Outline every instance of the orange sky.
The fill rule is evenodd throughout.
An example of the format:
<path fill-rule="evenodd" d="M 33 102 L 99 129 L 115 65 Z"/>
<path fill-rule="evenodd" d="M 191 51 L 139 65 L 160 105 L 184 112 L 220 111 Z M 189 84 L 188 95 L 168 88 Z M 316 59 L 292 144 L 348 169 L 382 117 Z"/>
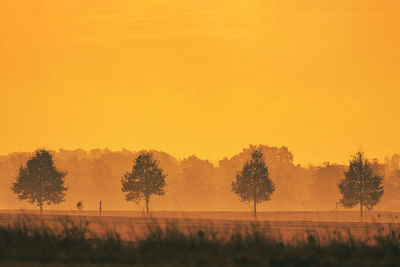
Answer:
<path fill-rule="evenodd" d="M 345 162 L 361 144 L 369 156 L 381 159 L 386 155 L 400 152 L 400 1 L 343 0 L 321 1 L 277 0 L 273 1 L 191 0 L 170 1 L 158 0 L 139 0 L 12 1 L 0 0 L 0 155 L 15 151 L 30 151 L 39 147 L 69 149 L 107 147 L 114 150 L 151 148 L 163 150 L 178 157 L 194 154 L 214 161 L 238 152 L 249 144 L 267 144 L 273 146 L 288 146 L 298 163 Z"/>

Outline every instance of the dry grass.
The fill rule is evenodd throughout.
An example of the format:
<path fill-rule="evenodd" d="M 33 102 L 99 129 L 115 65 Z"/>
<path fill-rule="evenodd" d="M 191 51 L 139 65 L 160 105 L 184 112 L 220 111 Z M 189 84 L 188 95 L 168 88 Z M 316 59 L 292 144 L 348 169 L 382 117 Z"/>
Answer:
<path fill-rule="evenodd" d="M 397 224 L 369 223 L 351 225 L 347 223 L 338 228 L 339 224 L 324 222 L 290 222 L 286 221 L 266 222 L 249 221 L 184 219 L 124 218 L 115 219 L 107 218 L 72 216 L 59 216 L 13 215 L 0 226 L 0 258 L 3 264 L 23 263 L 80 264 L 124 264 L 172 266 L 181 265 L 196 266 L 200 265 L 215 266 L 243 266 L 254 265 L 277 266 L 361 266 L 395 266 L 400 264 L 400 232 Z"/>

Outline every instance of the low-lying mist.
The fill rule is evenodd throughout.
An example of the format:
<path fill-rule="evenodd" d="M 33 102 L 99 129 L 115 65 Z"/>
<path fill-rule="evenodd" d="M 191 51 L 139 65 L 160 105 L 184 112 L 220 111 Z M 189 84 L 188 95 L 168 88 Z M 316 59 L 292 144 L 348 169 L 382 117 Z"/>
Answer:
<path fill-rule="evenodd" d="M 231 184 L 234 180 L 236 173 L 250 156 L 252 146 L 229 158 L 224 158 L 214 165 L 209 161 L 193 156 L 180 160 L 165 152 L 159 151 L 152 151 L 154 158 L 160 161 L 160 165 L 168 176 L 166 180 L 167 184 L 165 196 L 153 196 L 150 203 L 151 210 L 179 211 L 221 211 L 228 210 L 247 211 L 251 209 L 251 205 L 240 202 L 236 195 L 231 192 Z M 137 204 L 125 201 L 121 188 L 121 180 L 124 174 L 132 169 L 133 161 L 139 152 L 125 150 L 121 151 L 115 151 L 95 149 L 87 151 L 80 149 L 71 151 L 62 149 L 58 151 L 52 151 L 57 168 L 67 171 L 66 182 L 68 189 L 65 202 L 56 206 L 45 207 L 45 209 L 77 209 L 77 203 L 81 200 L 83 210 L 98 210 L 100 200 L 104 210 L 126 210 L 143 211 L 144 203 Z M 272 200 L 259 206 L 259 211 L 278 211 L 297 210 L 312 211 L 335 210 L 336 204 L 340 198 L 337 184 L 342 177 L 346 166 L 327 162 L 320 166 L 302 166 L 293 164 L 293 156 L 287 147 L 272 147 L 261 145 L 270 173 L 270 177 L 276 185 L 276 190 L 272 196 Z M 0 209 L 37 209 L 33 205 L 17 200 L 10 187 L 18 173 L 19 167 L 25 164 L 27 159 L 33 155 L 28 152 L 21 152 L 0 156 Z M 375 210 L 399 210 L 397 203 L 400 201 L 400 170 L 399 165 L 400 155 L 395 154 L 391 158 L 387 158 L 384 163 L 373 160 L 379 170 L 384 176 L 384 194 L 381 202 L 376 206 Z M 344 210 L 339 205 L 338 210 Z"/>

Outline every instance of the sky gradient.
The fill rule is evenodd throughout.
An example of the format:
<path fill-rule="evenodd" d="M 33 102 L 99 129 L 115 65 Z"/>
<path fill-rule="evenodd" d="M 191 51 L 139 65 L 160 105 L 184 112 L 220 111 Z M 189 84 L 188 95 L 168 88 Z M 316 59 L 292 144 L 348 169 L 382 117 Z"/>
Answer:
<path fill-rule="evenodd" d="M 221 1 L 192 0 L 170 1 L 155 0 L 19 1 L 0 0 L 0 155 L 15 151 L 31 151 L 40 147 L 52 149 L 98 148 L 121 149 L 156 149 L 165 151 L 179 158 L 194 154 L 215 161 L 239 152 L 250 144 L 266 144 L 272 146 L 287 146 L 293 153 L 295 163 L 347 162 L 349 156 L 362 146 L 368 156 L 382 159 L 387 155 L 400 152 L 400 33 L 400 1 L 343 0 L 335 1 Z"/>

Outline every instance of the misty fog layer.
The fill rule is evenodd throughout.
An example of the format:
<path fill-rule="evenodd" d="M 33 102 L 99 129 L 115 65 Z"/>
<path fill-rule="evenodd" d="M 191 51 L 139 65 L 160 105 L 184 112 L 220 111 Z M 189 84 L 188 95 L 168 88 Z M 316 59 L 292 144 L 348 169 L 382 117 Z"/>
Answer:
<path fill-rule="evenodd" d="M 166 180 L 167 184 L 165 196 L 153 196 L 150 201 L 151 210 L 180 211 L 251 211 L 251 204 L 240 202 L 237 196 L 231 192 L 231 185 L 235 178 L 236 173 L 249 158 L 252 146 L 229 158 L 224 158 L 214 165 L 209 161 L 193 156 L 179 160 L 170 154 L 159 151 L 152 151 L 154 158 L 160 161 L 160 165 L 168 176 Z M 52 151 L 57 168 L 67 171 L 66 182 L 67 190 L 65 202 L 57 206 L 43 207 L 47 209 L 77 209 L 76 204 L 81 201 L 85 210 L 97 210 L 100 200 L 104 210 L 123 210 L 142 211 L 145 204 L 125 201 L 124 195 L 121 191 L 121 180 L 124 174 L 132 169 L 133 161 L 140 151 L 115 151 L 95 149 L 88 151 L 79 149 L 72 151 L 62 149 L 58 151 Z M 334 210 L 340 198 L 337 184 L 342 177 L 347 166 L 325 162 L 322 166 L 302 166 L 293 164 L 293 156 L 287 147 L 279 147 L 261 146 L 270 173 L 270 177 L 276 185 L 276 190 L 272 196 L 272 201 L 259 205 L 259 211 L 277 211 L 298 210 L 313 211 Z M 17 200 L 10 188 L 16 177 L 20 166 L 25 164 L 32 153 L 22 152 L 0 156 L 0 209 L 38 209 L 35 205 Z M 381 163 L 373 160 L 384 176 L 384 194 L 382 200 L 374 209 L 381 210 L 400 210 L 397 204 L 400 200 L 400 171 L 399 167 L 400 155 L 395 154 Z M 343 210 L 342 206 L 337 209 Z"/>

